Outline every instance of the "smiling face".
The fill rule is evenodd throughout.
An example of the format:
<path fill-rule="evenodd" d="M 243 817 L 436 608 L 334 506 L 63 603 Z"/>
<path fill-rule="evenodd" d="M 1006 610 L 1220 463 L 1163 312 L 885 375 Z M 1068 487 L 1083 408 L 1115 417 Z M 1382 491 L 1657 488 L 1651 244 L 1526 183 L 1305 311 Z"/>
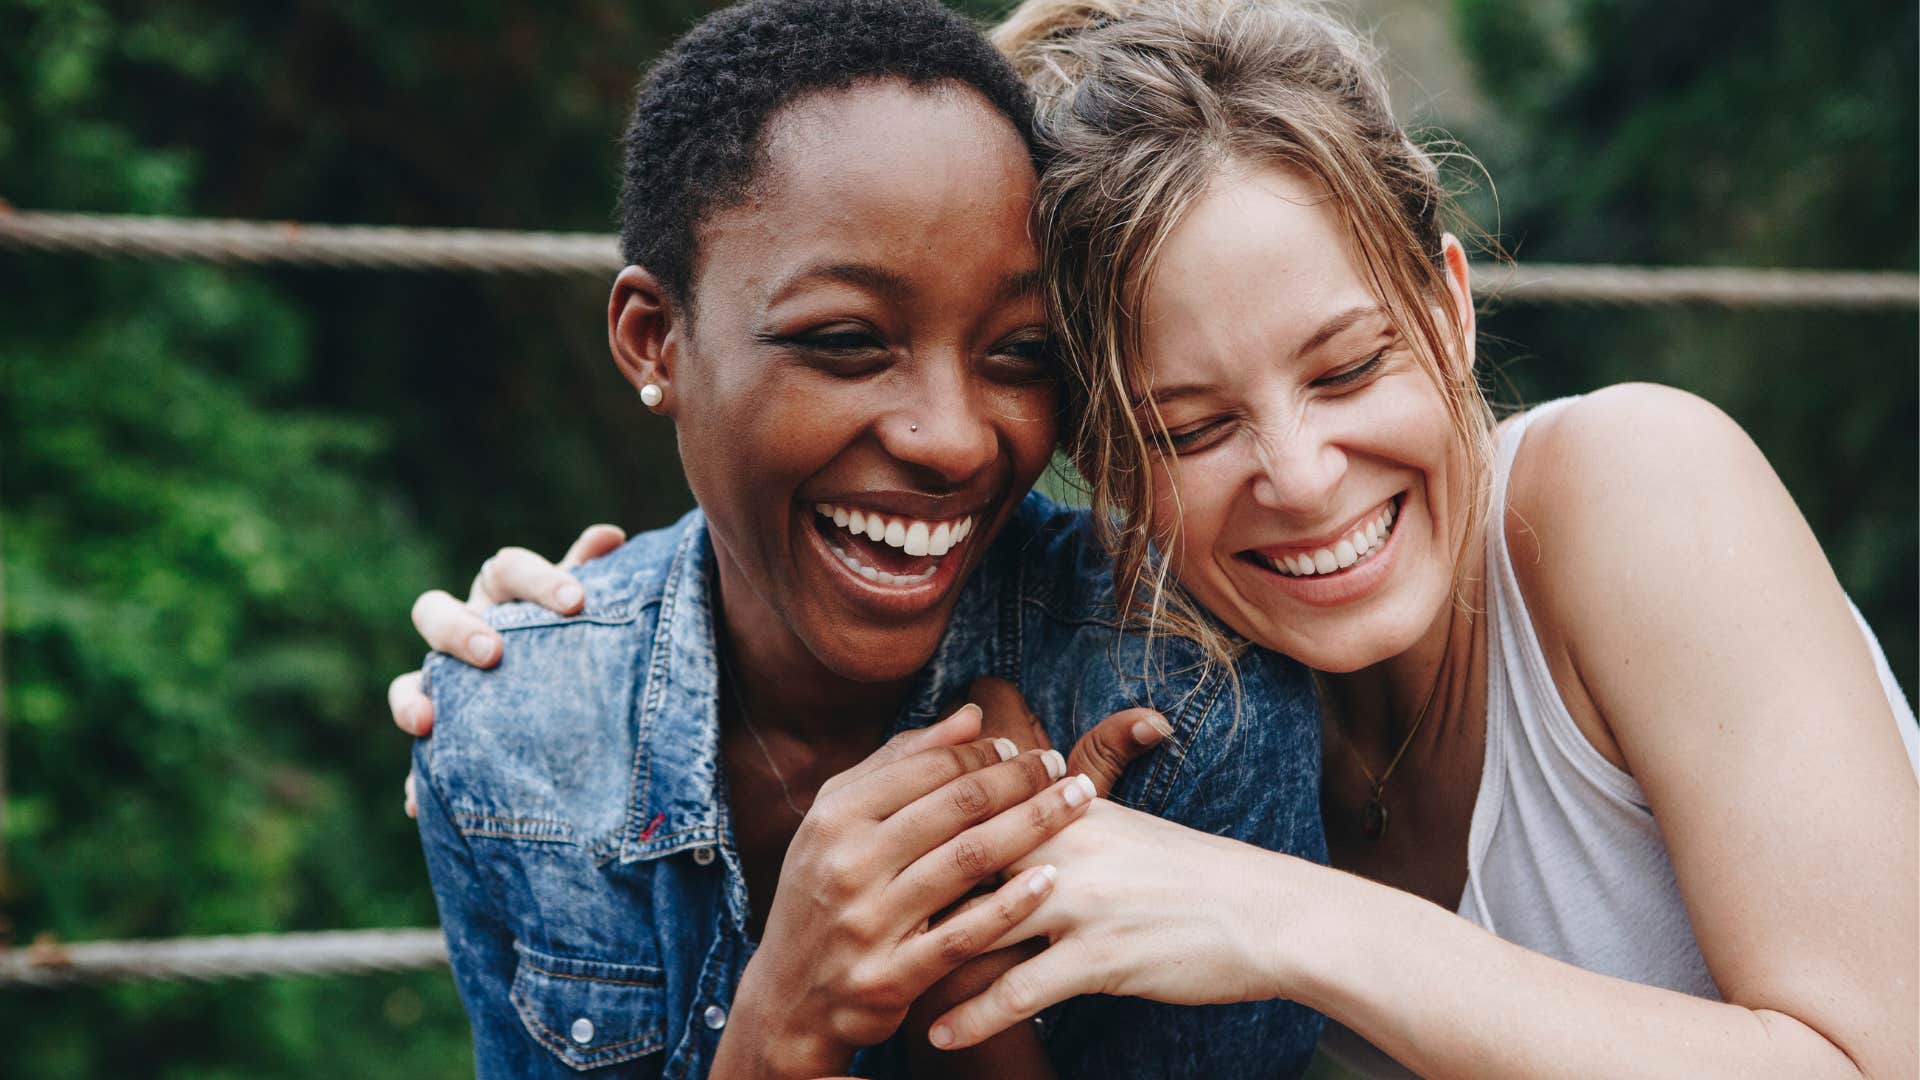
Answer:
<path fill-rule="evenodd" d="M 970 89 L 870 82 L 801 99 L 770 120 L 754 191 L 740 204 L 712 212 L 700 229 L 691 305 L 656 349 L 658 364 L 629 370 L 636 381 L 669 377 L 665 410 L 673 415 L 689 483 L 711 524 L 729 622 L 761 648 L 772 642 L 851 681 L 880 682 L 908 677 L 929 659 L 952 612 L 961 583 L 1049 460 L 1056 436 L 1056 392 L 1038 283 L 1039 257 L 1027 224 L 1036 181 L 1026 147 L 1009 122 Z"/>
<path fill-rule="evenodd" d="M 1198 600 L 1245 637 L 1323 670 L 1352 671 L 1407 651 L 1448 605 L 1472 496 L 1470 461 L 1438 387 L 1357 272 L 1335 207 L 1319 187 L 1295 171 L 1269 167 L 1236 169 L 1221 175 L 1168 236 L 1142 304 L 1141 342 L 1160 414 L 1176 454 L 1157 457 L 1150 510 L 1158 535 L 1178 521 L 1173 570 Z M 1449 279 L 1468 343 L 1447 362 L 1471 364 L 1471 316 L 1464 258 L 1449 239 Z"/>

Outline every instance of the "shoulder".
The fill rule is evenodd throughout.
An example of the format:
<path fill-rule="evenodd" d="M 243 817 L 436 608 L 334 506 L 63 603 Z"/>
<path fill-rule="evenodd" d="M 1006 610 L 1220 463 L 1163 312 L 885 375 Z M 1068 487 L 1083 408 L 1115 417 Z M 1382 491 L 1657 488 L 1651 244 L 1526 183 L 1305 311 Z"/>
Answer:
<path fill-rule="evenodd" d="M 1722 533 L 1722 511 L 1753 516 L 1745 497 L 1763 492 L 1770 497 L 1785 494 L 1763 456 L 1741 427 L 1713 404 L 1681 390 L 1650 384 L 1622 384 L 1586 395 L 1532 419 L 1513 466 L 1503 527 L 1516 552 L 1516 569 L 1531 565 L 1549 566 L 1555 571 L 1537 582 L 1549 588 L 1579 584 L 1625 562 L 1644 563 L 1648 544 L 1670 554 L 1687 536 L 1707 541 Z M 1517 557 L 1528 547 L 1566 555 L 1565 559 L 1546 561 Z M 1571 560 L 1575 554 L 1594 557 L 1590 568 Z"/>
<path fill-rule="evenodd" d="M 559 615 L 533 603 L 519 602 L 501 605 L 487 612 L 488 622 L 507 636 L 518 630 L 630 619 L 650 605 L 658 604 L 668 591 L 676 570 L 701 556 L 700 546 L 705 540 L 704 516 L 694 509 L 672 525 L 635 535 L 619 548 L 576 569 L 573 574 L 583 586 L 587 598 L 581 612 L 571 616 Z"/>
<path fill-rule="evenodd" d="M 1677 389 L 1630 383 L 1596 392 L 1540 417 L 1529 427 L 1514 464 L 1502 523 L 1516 574 L 1544 647 L 1565 649 L 1604 714 L 1608 688 L 1592 681 L 1604 671 L 1641 685 L 1656 653 L 1693 652 L 1707 648 L 1757 603 L 1785 603 L 1819 588 L 1839 594 L 1819 544 L 1764 456 L 1738 424 L 1712 404 Z"/>
<path fill-rule="evenodd" d="M 1035 491 L 1027 495 L 995 543 L 992 561 L 998 571 L 1017 577 L 1021 603 L 1044 610 L 1058 618 L 1075 621 L 1094 620 L 1113 626 L 1112 561 L 1100 541 L 1089 510 L 1060 504 Z"/>
<path fill-rule="evenodd" d="M 424 670 L 436 713 L 436 727 L 418 750 L 455 823 L 465 832 L 533 839 L 570 839 L 589 843 L 612 832 L 625 799 L 637 745 L 634 723 L 652 666 L 649 662 L 663 608 L 676 602 L 675 591 L 704 583 L 704 574 L 684 561 L 702 559 L 703 523 L 693 515 L 672 526 L 636 536 L 621 548 L 584 566 L 579 573 L 588 601 L 578 615 L 560 616 L 531 604 L 504 605 L 488 614 L 505 641 L 501 660 L 493 669 L 478 669 L 437 653 L 429 657 Z"/>

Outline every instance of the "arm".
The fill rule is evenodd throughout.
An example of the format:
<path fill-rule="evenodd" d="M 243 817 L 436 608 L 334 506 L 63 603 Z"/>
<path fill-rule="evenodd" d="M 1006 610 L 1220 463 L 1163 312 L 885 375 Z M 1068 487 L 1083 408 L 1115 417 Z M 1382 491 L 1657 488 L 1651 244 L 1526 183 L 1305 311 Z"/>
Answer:
<path fill-rule="evenodd" d="M 1629 388 L 1595 397 L 1529 436 L 1530 476 L 1516 472 L 1515 503 L 1539 535 L 1538 581 L 1524 581 L 1537 624 L 1566 646 L 1606 731 L 1644 790 L 1661 825 L 1700 946 L 1727 1001 L 1715 1002 L 1590 973 L 1501 941 L 1434 905 L 1371 882 L 1274 855 L 1168 834 L 1131 849 L 1176 851 L 1187 892 L 1221 897 L 1219 905 L 1186 905 L 1183 918 L 1152 928 L 1134 898 L 1155 890 L 1123 877 L 1125 821 L 1096 814 L 1034 854 L 1060 864 L 1062 888 L 1021 933 L 1053 928 L 1055 946 L 943 1021 L 961 1042 L 1061 995 L 1099 989 L 1189 1000 L 1239 994 L 1290 995 L 1344 1022 L 1417 1071 L 1430 1075 L 1911 1076 L 1917 1041 L 1915 786 L 1866 650 L 1819 548 L 1774 475 L 1736 426 L 1702 403 L 1671 391 Z M 1104 909 L 1075 896 L 1096 879 L 1111 879 Z M 1155 970 L 1142 962 L 1175 948 L 1195 962 Z M 1086 831 L 1106 828 L 1096 856 Z"/>
<path fill-rule="evenodd" d="M 489 886 L 480 875 L 466 840 L 453 825 L 430 768 L 430 757 L 423 744 L 415 750 L 414 787 L 420 798 L 419 831 L 456 985 L 472 1028 L 476 1076 L 482 1077 L 519 1077 L 536 1075 L 542 1065 L 509 997 L 517 963 L 510 926 L 491 900 Z"/>

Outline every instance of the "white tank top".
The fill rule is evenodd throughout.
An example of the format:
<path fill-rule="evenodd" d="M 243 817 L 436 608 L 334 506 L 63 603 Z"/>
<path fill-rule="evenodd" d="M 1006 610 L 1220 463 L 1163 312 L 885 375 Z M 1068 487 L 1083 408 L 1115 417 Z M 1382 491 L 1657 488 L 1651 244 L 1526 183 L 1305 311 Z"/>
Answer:
<path fill-rule="evenodd" d="M 1602 756 L 1573 721 L 1555 686 L 1510 560 L 1504 525 L 1507 487 L 1513 463 L 1531 421 L 1576 399 L 1564 399 L 1537 408 L 1511 421 L 1499 438 L 1487 535 L 1488 687 L 1485 758 L 1468 839 L 1468 875 L 1458 914 L 1507 940 L 1586 969 L 1716 1000 L 1720 996 L 1695 940 L 1658 825 L 1637 782 Z M 1408 1072 L 1349 1030 L 1331 1023 L 1320 1050 L 1339 1070 L 1366 1077 L 1407 1076 Z M 1856 608 L 1854 614 L 1873 656 L 1911 765 L 1920 773 L 1920 739 L 1913 713 L 1877 642 Z"/>

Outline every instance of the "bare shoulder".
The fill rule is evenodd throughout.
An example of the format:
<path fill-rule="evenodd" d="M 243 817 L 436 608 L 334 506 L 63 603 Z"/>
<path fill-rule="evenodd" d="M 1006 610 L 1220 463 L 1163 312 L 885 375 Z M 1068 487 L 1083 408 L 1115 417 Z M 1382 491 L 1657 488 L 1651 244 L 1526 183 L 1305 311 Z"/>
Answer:
<path fill-rule="evenodd" d="M 1625 555 L 1639 561 L 1651 550 L 1672 553 L 1683 536 L 1710 538 L 1733 522 L 1719 516 L 1729 514 L 1743 521 L 1785 514 L 1798 524 L 1798 514 L 1762 453 L 1738 424 L 1712 403 L 1682 390 L 1650 383 L 1619 384 L 1587 395 L 1533 421 L 1513 467 L 1505 526 L 1516 553 L 1516 568 L 1539 560 L 1520 558 L 1522 552 L 1596 555 L 1606 565 Z M 1571 584 L 1591 575 L 1554 573 L 1538 580 L 1539 585 Z M 1555 559 L 1559 570 L 1574 567 Z M 1622 545 L 1653 545 L 1634 550 Z"/>

